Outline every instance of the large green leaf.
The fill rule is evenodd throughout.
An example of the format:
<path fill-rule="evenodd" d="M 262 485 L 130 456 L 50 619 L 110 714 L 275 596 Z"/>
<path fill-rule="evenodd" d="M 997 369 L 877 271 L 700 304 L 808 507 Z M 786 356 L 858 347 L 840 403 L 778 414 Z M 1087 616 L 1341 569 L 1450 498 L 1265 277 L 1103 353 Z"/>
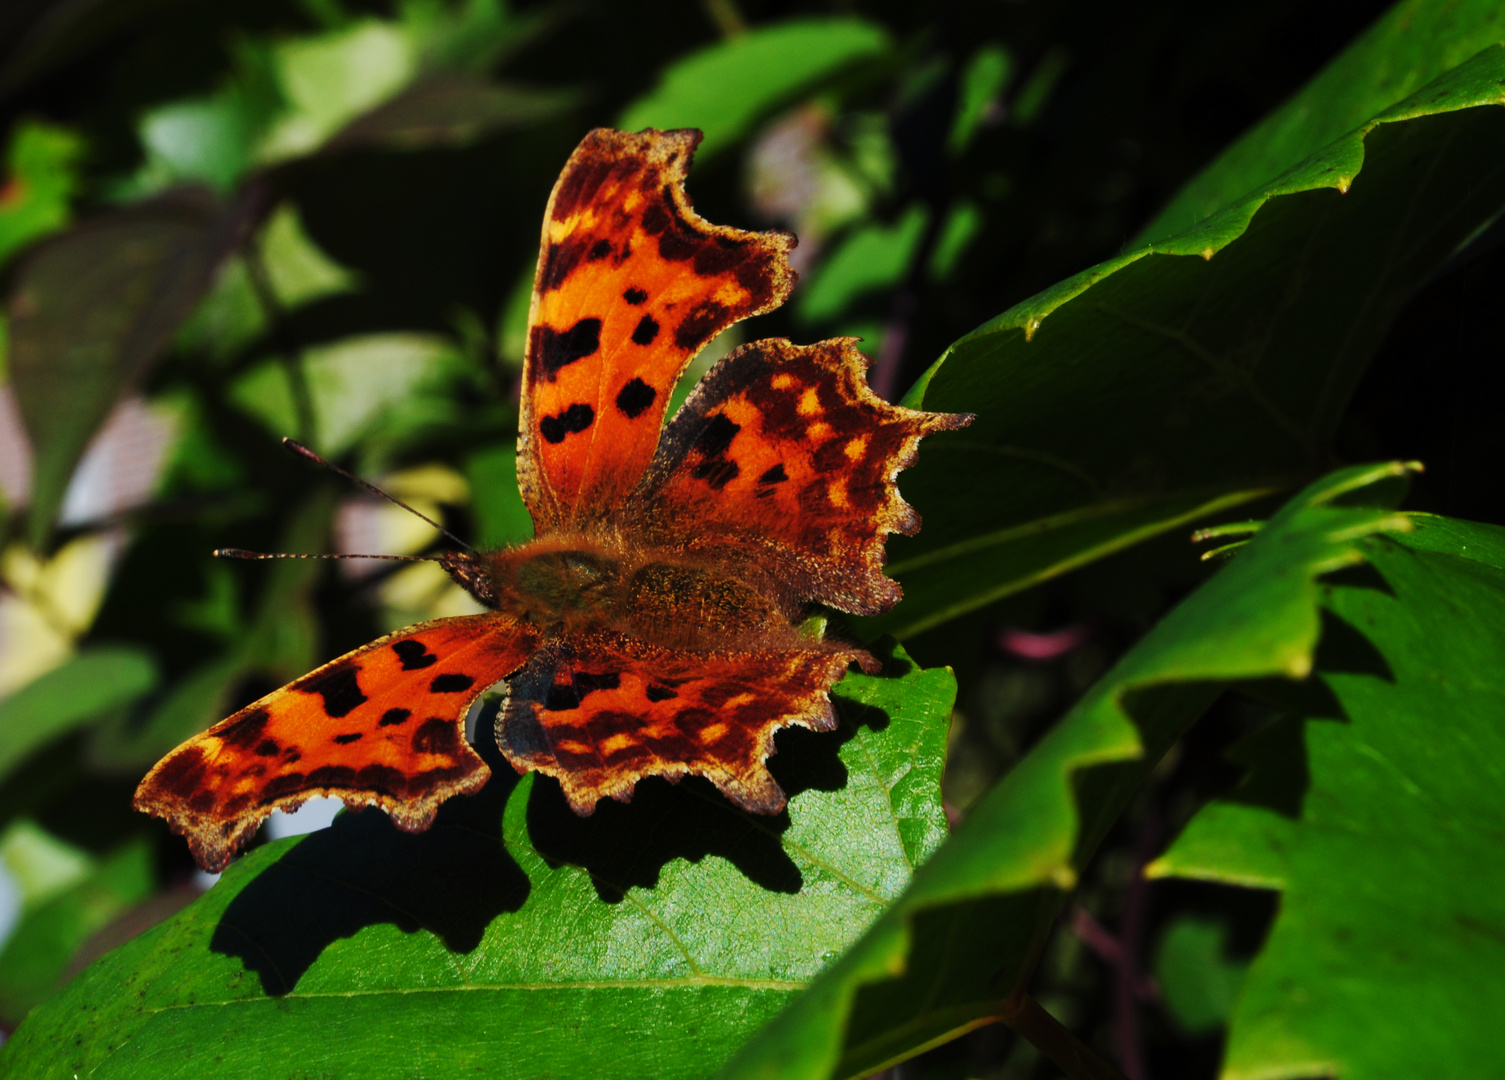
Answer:
<path fill-rule="evenodd" d="M 946 833 L 939 786 L 954 681 L 947 670 L 921 671 L 896 652 L 881 677 L 850 674 L 834 691 L 841 720 L 839 733 L 786 732 L 771 765 L 792 798 L 786 815 L 767 820 L 737 812 L 699 781 L 642 783 L 631 806 L 608 803 L 587 820 L 570 814 L 555 783 L 518 780 L 493 755 L 495 779 L 480 796 L 448 803 L 432 831 L 416 837 L 399 833 L 377 812 L 344 815 L 330 830 L 251 852 L 193 907 L 98 962 L 32 1015 L 0 1052 L 0 1070 L 13 1077 L 55 1075 L 60 1068 L 94 1076 L 455 1076 L 471 1070 L 515 1076 L 592 1075 L 608 1060 L 614 1076 L 702 1076 L 791 998 L 894 899 Z"/>
<path fill-rule="evenodd" d="M 35 455 L 29 526 L 32 546 L 41 547 L 74 468 L 86 445 L 126 389 L 140 377 L 209 286 L 211 271 L 233 237 L 233 225 L 196 192 L 186 192 L 110 214 L 49 241 L 22 263 L 10 301 L 10 379 Z"/>
<path fill-rule="evenodd" d="M 1285 719 L 1252 741 L 1243 755 L 1254 766 L 1241 788 L 1200 812 L 1151 873 L 1279 889 L 1281 908 L 1267 943 L 1250 970 L 1231 1020 L 1224 1077 L 1363 1077 L 1469 1075 L 1498 1056 L 1498 1021 L 1505 1011 L 1505 868 L 1499 853 L 1505 827 L 1500 774 L 1505 745 L 1505 529 L 1419 515 L 1410 535 L 1362 542 L 1375 574 L 1330 582 L 1323 592 L 1328 621 L 1314 682 Z"/>
<path fill-rule="evenodd" d="M 929 440 L 904 489 L 927 518 L 920 536 L 891 543 L 891 572 L 905 585 L 906 603 L 870 626 L 903 636 L 1145 538 L 1291 484 L 1320 470 L 1354 387 L 1402 304 L 1429 274 L 1505 206 L 1505 48 L 1493 46 L 1264 187 L 1187 231 L 1094 267 L 1008 310 L 950 347 L 908 398 L 930 409 L 977 413 L 971 429 Z"/>
<path fill-rule="evenodd" d="M 916 876 L 913 885 L 858 944 L 773 1022 L 725 1073 L 729 1078 L 863 1076 L 999 1016 L 1024 985 L 1061 905 L 1098 844 L 1161 756 L 1229 681 L 1262 676 L 1305 676 L 1319 635 L 1318 576 L 1362 559 L 1358 539 L 1379 530 L 1406 526 L 1404 517 L 1372 505 L 1398 493 L 1390 483 L 1405 467 L 1394 465 L 1350 468 L 1311 485 L 1283 508 L 1234 559 L 1146 635 L 1024 759 L 978 802 L 956 833 Z"/>
<path fill-rule="evenodd" d="M 1179 232 L 1252 191 L 1486 47 L 1505 41 L 1505 8 L 1494 0 L 1401 0 L 1280 108 L 1269 114 L 1182 189 L 1135 241 L 1158 240 Z"/>

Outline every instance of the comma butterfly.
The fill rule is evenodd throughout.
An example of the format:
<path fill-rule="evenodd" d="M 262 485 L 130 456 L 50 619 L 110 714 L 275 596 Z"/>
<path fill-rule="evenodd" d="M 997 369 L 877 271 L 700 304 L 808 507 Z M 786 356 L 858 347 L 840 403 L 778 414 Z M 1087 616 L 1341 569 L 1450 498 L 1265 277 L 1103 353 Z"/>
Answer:
<path fill-rule="evenodd" d="M 206 870 L 221 870 L 267 815 L 320 794 L 383 808 L 403 830 L 425 830 L 444 799 L 481 789 L 490 772 L 463 734 L 472 701 L 499 680 L 510 680 L 495 735 L 510 764 L 556 777 L 574 811 L 587 816 L 606 795 L 626 802 L 641 777 L 704 775 L 738 806 L 764 815 L 781 811 L 786 798 L 766 768 L 776 730 L 791 725 L 826 731 L 836 726 L 828 691 L 852 663 L 875 665 L 861 647 L 803 635 L 798 624 L 811 602 L 858 614 L 883 613 L 899 600 L 900 587 L 881 573 L 885 536 L 917 531 L 920 519 L 896 492 L 895 476 L 912 462 L 922 435 L 969 424 L 970 416 L 926 413 L 887 404 L 870 391 L 854 338 L 800 346 L 780 338 L 750 343 L 719 361 L 665 426 L 669 394 L 697 351 L 726 326 L 781 305 L 796 280 L 786 258 L 795 238 L 712 225 L 693 212 L 683 186 L 699 131 L 589 133 L 567 162 L 548 203 L 531 309 L 518 444 L 518 479 L 537 531 L 531 543 L 491 553 L 447 552 L 438 560 L 489 612 L 414 625 L 357 649 L 253 703 L 172 751 L 142 780 L 134 806 L 166 819 Z"/>

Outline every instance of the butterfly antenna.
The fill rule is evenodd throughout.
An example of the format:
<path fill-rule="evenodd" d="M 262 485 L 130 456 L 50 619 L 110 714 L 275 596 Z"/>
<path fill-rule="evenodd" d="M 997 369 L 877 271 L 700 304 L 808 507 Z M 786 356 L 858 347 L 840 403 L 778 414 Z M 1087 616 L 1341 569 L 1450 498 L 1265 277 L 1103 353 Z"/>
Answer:
<path fill-rule="evenodd" d="M 373 484 L 347 471 L 324 458 L 308 447 L 290 438 L 283 438 L 282 443 L 290 451 L 330 470 L 375 495 L 408 511 L 435 528 L 443 535 L 465 550 L 474 554 L 475 549 L 437 522 Z M 351 556 L 375 558 L 400 558 L 389 556 Z"/>
<path fill-rule="evenodd" d="M 213 557 L 249 560 L 286 559 L 368 559 L 392 561 L 439 561 L 442 556 L 408 556 L 369 554 L 315 554 L 293 553 L 264 553 L 235 548 L 219 548 L 212 552 Z"/>

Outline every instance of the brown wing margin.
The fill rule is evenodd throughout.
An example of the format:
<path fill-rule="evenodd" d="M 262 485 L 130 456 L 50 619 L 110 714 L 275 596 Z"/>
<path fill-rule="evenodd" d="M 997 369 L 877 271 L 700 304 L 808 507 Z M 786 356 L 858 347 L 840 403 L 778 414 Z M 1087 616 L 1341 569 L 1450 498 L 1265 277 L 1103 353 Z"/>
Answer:
<path fill-rule="evenodd" d="M 788 233 L 747 231 L 708 223 L 694 212 L 683 186 L 700 132 L 646 130 L 633 135 L 599 128 L 586 136 L 567 162 L 551 196 L 545 216 L 523 376 L 518 463 L 519 482 L 539 533 L 586 526 L 613 517 L 653 456 L 670 396 L 685 367 L 709 340 L 731 324 L 781 305 L 796 280 L 786 255 L 796 242 Z"/>
<path fill-rule="evenodd" d="M 310 797 L 334 795 L 352 806 L 380 805 L 400 828 L 414 832 L 428 829 L 440 804 L 455 794 L 478 792 L 490 775 L 486 765 L 465 740 L 463 722 L 470 705 L 486 689 L 518 668 L 537 646 L 534 632 L 505 616 L 489 613 L 431 621 L 390 634 L 327 664 L 263 698 L 178 747 L 155 766 L 136 790 L 135 808 L 164 818 L 187 841 L 198 865 L 210 872 L 220 871 L 274 809 L 295 809 Z"/>
<path fill-rule="evenodd" d="M 860 648 L 818 643 L 790 650 L 705 654 L 657 649 L 623 640 L 557 641 L 541 650 L 513 680 L 507 703 L 497 722 L 497 740 L 508 760 L 520 771 L 536 770 L 558 779 L 574 812 L 588 817 L 602 797 L 629 801 L 638 780 L 651 776 L 703 775 L 743 810 L 772 815 L 785 807 L 786 797 L 766 767 L 778 729 L 793 725 L 826 732 L 837 726 L 828 691 L 854 660 L 870 668 L 876 661 Z"/>

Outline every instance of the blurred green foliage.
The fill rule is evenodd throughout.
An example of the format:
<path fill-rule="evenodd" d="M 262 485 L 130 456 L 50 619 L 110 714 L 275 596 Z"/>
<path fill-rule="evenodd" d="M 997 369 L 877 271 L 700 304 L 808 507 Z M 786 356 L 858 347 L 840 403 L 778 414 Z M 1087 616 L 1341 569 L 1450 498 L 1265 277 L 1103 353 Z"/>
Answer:
<path fill-rule="evenodd" d="M 1493 409 L 1505 229 L 1505 21 L 1493 0 L 1381 0 L 922 5 L 716 0 L 655 8 L 566 0 L 17 1 L 0 12 L 0 902 L 0 1028 L 19 1031 L 0 1064 L 45 1075 L 64 1040 L 83 1064 L 200 1076 L 214 1056 L 237 1057 L 250 1075 L 511 1069 L 613 1074 L 860 1075 L 920 1053 L 905 1076 L 1054 1076 L 1016 993 L 1026 991 L 1134 1079 L 1232 1073 L 1382 1072 L 1404 1052 L 1410 1072 L 1467 1069 L 1499 995 L 1498 914 L 1480 872 L 1499 757 L 1488 671 L 1505 639 L 1490 527 L 1391 512 L 1411 482 L 1406 508 L 1505 523 L 1505 446 Z M 400 837 L 372 814 L 255 850 L 204 896 L 181 841 L 128 809 L 133 785 L 160 754 L 248 701 L 387 629 L 477 608 L 434 564 L 216 563 L 213 548 L 414 554 L 439 548 L 436 530 L 286 455 L 277 440 L 298 437 L 481 547 L 525 541 L 533 530 L 515 483 L 517 391 L 542 206 L 571 147 L 593 126 L 703 128 L 689 191 L 709 221 L 796 232 L 800 284 L 788 306 L 714 341 L 676 393 L 742 340 L 859 335 L 883 396 L 979 416 L 970 430 L 929 439 L 901 485 L 927 526 L 888 545 L 907 600 L 880 620 L 832 620 L 836 633 L 906 640 L 885 677 L 844 680 L 841 750 L 796 732 L 773 760 L 809 780 L 775 831 L 661 783 L 585 825 L 553 815 L 550 781 L 499 779 L 424 838 Z M 424 1012 L 409 991 L 473 977 L 485 998 L 471 1021 Z M 1183 535 L 1228 517 L 1272 522 L 1209 565 Z M 943 794 L 958 834 L 942 845 L 940 772 L 954 684 Z M 142 1025 L 133 1049 L 117 1058 L 109 1025 Z M 1415 458 L 1428 470 L 1341 468 L 1344 463 Z M 110 1022 L 79 1027 L 77 1003 L 108 1003 Z M 225 944 L 242 923 L 264 937 L 256 950 Z M 119 990 L 149 980 L 147 1006 Z"/>

